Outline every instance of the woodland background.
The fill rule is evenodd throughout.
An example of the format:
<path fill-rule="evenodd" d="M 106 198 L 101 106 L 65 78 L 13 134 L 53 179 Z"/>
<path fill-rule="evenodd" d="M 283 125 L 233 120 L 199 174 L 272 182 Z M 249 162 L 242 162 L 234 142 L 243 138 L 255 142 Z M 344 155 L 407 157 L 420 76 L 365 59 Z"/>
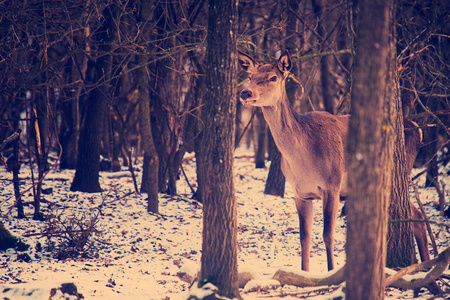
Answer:
<path fill-rule="evenodd" d="M 294 65 L 286 88 L 289 99 L 297 111 L 325 110 L 335 114 L 351 113 L 350 102 L 355 56 L 358 44 L 358 21 L 365 17 L 358 11 L 358 1 L 296 0 L 274 1 L 240 1 L 237 14 L 238 18 L 236 40 L 211 40 L 211 20 L 221 18 L 222 14 L 208 15 L 208 1 L 82 0 L 32 1 L 4 1 L 0 4 L 0 139 L 15 142 L 1 144 L 2 162 L 12 172 L 18 218 L 25 218 L 18 174 L 21 167 L 31 166 L 34 219 L 46 219 L 41 210 L 42 183 L 48 171 L 56 168 L 76 170 L 70 190 L 92 193 L 103 191 L 99 181 L 99 170 L 115 172 L 126 166 L 133 176 L 135 192 L 148 193 L 147 211 L 158 213 L 158 198 L 160 194 L 177 195 L 176 181 L 184 172 L 181 165 L 185 153 L 195 153 L 197 180 L 190 185 L 193 196 L 200 202 L 210 198 L 205 187 L 211 183 L 210 148 L 219 148 L 210 132 L 223 133 L 231 125 L 211 108 L 215 98 L 223 109 L 228 104 L 210 91 L 219 84 L 206 75 L 213 68 L 223 68 L 215 59 L 214 53 L 233 50 L 234 46 L 261 61 L 274 62 L 283 49 L 289 49 Z M 439 180 L 438 165 L 446 165 L 450 161 L 449 144 L 450 104 L 449 100 L 450 22 L 450 4 L 444 0 L 414 2 L 401 0 L 395 2 L 397 66 L 403 115 L 419 124 L 424 134 L 424 142 L 416 162 L 427 175 L 427 185 L 435 187 L 439 195 L 439 209 L 444 210 L 446 203 L 444 189 Z M 265 193 L 282 196 L 284 192 L 284 179 L 279 166 L 280 157 L 260 110 L 240 106 L 237 92 L 248 75 L 225 66 L 222 71 L 233 83 L 223 89 L 224 93 L 237 95 L 229 111 L 236 109 L 234 146 L 245 141 L 255 146 L 255 168 L 264 168 L 267 159 L 271 161 Z M 137 183 L 133 166 L 137 157 L 144 157 L 141 187 Z M 222 147 L 231 149 L 233 144 Z"/>
<path fill-rule="evenodd" d="M 205 46 L 207 27 L 206 1 L 76 1 L 3 1 L 0 6 L 0 141 L 5 139 L 19 128 L 25 129 L 21 137 L 20 162 L 36 163 L 39 167 L 38 184 L 49 167 L 48 154 L 53 151 L 59 154 L 59 168 L 77 168 L 71 189 L 88 192 L 99 192 L 98 173 L 99 169 L 120 170 L 120 164 L 132 167 L 133 158 L 144 153 L 144 146 L 156 161 L 157 168 L 150 168 L 147 173 L 158 178 L 157 191 L 176 195 L 176 182 L 184 152 L 198 152 L 202 131 L 202 99 L 205 89 Z M 259 60 L 273 61 L 282 49 L 289 49 L 294 61 L 293 76 L 287 87 L 290 100 L 298 111 L 326 110 L 332 113 L 348 113 L 350 109 L 348 102 L 352 84 L 352 66 L 355 47 L 355 27 L 360 16 L 353 1 L 292 1 L 239 1 L 238 48 L 252 54 Z M 416 164 L 426 165 L 429 183 L 441 189 L 437 175 L 437 162 L 448 163 L 449 113 L 449 3 L 443 1 L 397 1 L 397 37 L 398 69 L 404 115 L 420 125 L 424 133 L 424 142 Z M 256 144 L 255 166 L 263 168 L 267 151 L 270 159 L 277 154 L 260 110 L 253 109 L 249 125 L 243 117 L 244 110 L 237 100 L 236 129 L 236 143 L 240 143 L 244 129 Z M 273 188 L 268 181 L 267 192 L 281 195 L 285 190 L 279 179 Z M 36 218 L 39 218 L 40 185 L 36 184 Z M 151 128 L 142 125 L 144 118 L 150 117 Z M 239 85 L 246 78 L 246 74 L 239 74 Z M 12 151 L 2 151 L 6 161 Z M 143 179 L 142 191 L 148 190 Z"/>

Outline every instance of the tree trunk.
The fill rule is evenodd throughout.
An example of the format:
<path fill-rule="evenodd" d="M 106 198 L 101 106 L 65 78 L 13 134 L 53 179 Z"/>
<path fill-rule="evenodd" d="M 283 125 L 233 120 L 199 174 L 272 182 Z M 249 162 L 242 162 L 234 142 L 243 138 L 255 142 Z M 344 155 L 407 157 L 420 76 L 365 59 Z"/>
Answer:
<path fill-rule="evenodd" d="M 154 145 L 151 131 L 149 94 L 148 87 L 144 87 L 141 85 L 139 97 L 139 125 L 142 142 L 142 146 L 144 153 L 143 173 L 142 174 L 141 192 L 146 192 L 148 196 L 147 200 L 148 204 L 147 211 L 149 212 L 158 213 L 158 173 L 159 159 Z M 141 83 L 146 84 L 147 82 Z"/>
<path fill-rule="evenodd" d="M 332 80 L 330 70 L 331 56 L 325 55 L 320 58 L 320 74 L 321 84 L 323 103 L 325 110 L 332 114 L 336 113 L 335 112 L 335 101 L 333 95 L 332 88 Z M 319 1 L 313 0 L 312 3 L 315 14 L 319 21 L 317 31 L 322 40 L 320 41 L 321 45 L 321 50 L 323 51 L 327 50 L 327 44 L 326 40 L 327 32 L 326 28 L 327 26 L 327 18 L 323 18 L 322 13 L 324 9 L 325 5 L 323 1 L 317 0 Z"/>
<path fill-rule="evenodd" d="M 99 181 L 100 153 L 101 130 L 105 111 L 105 99 L 101 92 L 100 93 L 97 88 L 91 92 L 87 100 L 85 112 L 84 125 L 81 129 L 78 147 L 77 167 L 73 181 L 70 188 L 71 191 L 78 191 L 91 193 L 100 192 L 102 191 Z"/>
<path fill-rule="evenodd" d="M 389 86 L 391 90 L 387 97 L 392 102 L 396 112 L 396 117 L 394 125 L 395 135 L 394 162 L 392 173 L 392 187 L 389 205 L 389 220 L 400 220 L 411 219 L 411 212 L 409 194 L 409 171 L 406 161 L 403 114 L 401 104 L 397 68 L 395 28 L 394 8 L 392 6 L 389 30 L 390 30 L 389 36 L 388 70 L 388 74 L 393 74 L 390 78 Z M 395 222 L 388 225 L 386 266 L 391 268 L 408 266 L 414 263 L 415 257 L 415 247 L 413 237 L 412 224 L 409 222 Z"/>
<path fill-rule="evenodd" d="M 61 153 L 60 168 L 63 169 L 76 169 L 77 151 L 78 144 L 79 126 L 79 98 L 77 98 L 72 101 L 61 103 L 62 110 L 64 115 L 65 123 L 61 133 L 60 134 Z"/>
<path fill-rule="evenodd" d="M 392 188 L 389 206 L 389 220 L 407 220 L 411 219 L 411 212 L 409 198 L 409 186 L 408 173 L 406 169 L 405 148 L 404 140 L 403 119 L 402 114 L 398 113 L 396 124 L 396 139 L 394 153 L 394 163 L 392 173 Z M 405 267 L 414 263 L 415 257 L 415 247 L 413 237 L 411 222 L 397 222 L 395 223 L 390 223 L 388 227 L 387 246 L 387 255 L 386 266 L 390 268 L 401 267 Z"/>
<path fill-rule="evenodd" d="M 83 85 L 79 85 L 72 93 L 73 101 L 65 102 L 60 103 L 64 116 L 65 123 L 60 135 L 60 141 L 62 149 L 60 164 L 61 169 L 76 169 L 79 136 L 80 132 L 80 120 L 81 116 L 80 109 L 80 102 Z M 86 78 L 86 74 L 88 61 L 88 57 L 84 56 L 78 60 L 76 54 L 72 58 L 70 66 L 70 72 L 66 72 L 66 76 L 71 78 L 71 83 L 80 80 L 81 82 L 81 77 Z M 85 31 L 85 35 L 88 35 L 90 31 L 88 26 Z M 89 44 L 85 44 L 85 51 L 90 49 Z M 79 71 L 78 65 L 81 65 L 81 75 Z"/>
<path fill-rule="evenodd" d="M 176 187 L 176 179 L 179 167 L 179 162 L 176 161 L 176 153 L 178 145 L 179 130 L 180 120 L 178 115 L 179 109 L 181 84 L 180 75 L 182 68 L 179 66 L 184 62 L 180 54 L 175 54 L 167 55 L 167 49 L 175 49 L 179 44 L 179 40 L 171 36 L 170 30 L 179 30 L 178 25 L 181 26 L 179 16 L 181 7 L 172 2 L 156 1 L 153 14 L 153 21 L 157 24 L 153 38 L 156 42 L 156 53 L 157 57 L 161 57 L 157 62 L 151 65 L 153 77 L 151 93 L 152 103 L 152 127 L 154 143 L 159 157 L 159 172 L 158 181 L 159 191 L 173 195 L 177 194 Z"/>
<path fill-rule="evenodd" d="M 147 73 L 148 57 L 142 52 L 138 57 L 138 61 L 139 69 L 137 70 L 139 89 L 139 126 L 142 143 L 142 148 L 144 152 L 144 158 L 141 188 L 141 192 L 146 192 L 148 196 L 147 203 L 148 203 L 147 210 L 148 212 L 159 213 L 158 202 L 158 174 L 159 158 L 154 143 L 152 135 L 150 115 L 150 103 L 149 80 Z M 149 1 L 141 0 L 141 9 L 139 18 L 139 22 L 142 29 L 142 40 L 145 41 L 149 36 L 149 29 L 147 25 L 147 21 L 150 17 L 151 11 L 151 6 Z"/>
<path fill-rule="evenodd" d="M 13 180 L 14 192 L 17 205 L 18 218 L 25 218 L 24 207 L 22 197 L 21 199 L 20 187 L 19 170 L 20 172 L 19 151 L 19 136 L 13 143 L 13 154 L 11 158 L 12 162 L 12 166 L 7 166 L 12 169 L 13 175 Z M 19 131 L 19 135 L 20 137 L 20 133 Z"/>
<path fill-rule="evenodd" d="M 49 152 L 48 146 L 49 115 L 48 111 L 49 105 L 49 95 L 50 93 L 48 89 L 46 89 L 46 93 L 40 96 L 36 99 L 35 110 L 34 131 L 36 135 L 36 154 L 38 169 L 38 179 L 34 195 L 34 213 L 33 218 L 36 220 L 43 220 L 43 216 L 40 210 L 40 200 L 44 174 L 48 167 L 47 164 L 48 150 Z"/>
<path fill-rule="evenodd" d="M 106 96 L 110 94 L 110 83 L 105 81 L 111 79 L 111 54 L 106 54 L 98 57 L 95 62 L 91 61 L 88 64 L 89 79 L 95 86 L 87 97 L 84 118 L 84 123 L 81 129 L 78 147 L 77 165 L 75 175 L 70 189 L 71 191 L 94 192 L 101 192 L 101 188 L 99 182 L 99 172 L 102 131 L 105 116 L 107 112 L 107 102 Z M 103 13 L 103 23 L 94 37 L 96 47 L 102 54 L 110 52 L 114 41 L 116 37 L 116 31 L 114 19 L 117 7 L 113 5 L 106 7 Z"/>
<path fill-rule="evenodd" d="M 3 251 L 10 248 L 14 248 L 16 246 L 17 242 L 18 239 L 11 234 L 4 226 L 3 222 L 0 219 L 0 251 Z"/>
<path fill-rule="evenodd" d="M 236 45 L 237 23 L 237 2 L 232 0 L 224 1 L 209 0 L 209 13 L 208 20 L 206 90 L 204 105 L 202 114 L 205 126 L 203 133 L 201 160 L 201 166 L 205 169 L 201 173 L 203 183 L 201 192 L 203 203 L 203 240 L 200 277 L 199 282 L 201 286 L 208 281 L 217 286 L 219 295 L 232 298 L 236 297 L 240 298 L 238 287 L 237 256 L 237 209 L 233 177 L 235 118 L 236 106 L 236 90 L 237 82 L 236 78 L 237 60 Z"/>
<path fill-rule="evenodd" d="M 20 169 L 19 155 L 19 141 L 22 130 L 18 128 L 15 132 L 0 143 L 0 156 L 4 149 L 9 148 L 11 143 L 13 147 L 12 155 L 6 162 L 6 166 L 8 171 L 12 171 L 13 175 L 13 184 L 18 214 L 18 218 L 25 218 L 23 202 L 21 198 L 19 173 Z M 0 161 L 3 162 L 3 159 Z"/>
<path fill-rule="evenodd" d="M 253 130 L 256 135 L 254 139 L 254 143 L 256 148 L 255 151 L 255 168 L 265 168 L 266 141 L 266 137 L 267 127 L 266 122 L 262 113 L 261 108 L 255 106 L 256 112 L 256 121 L 257 122 L 253 121 Z"/>
<path fill-rule="evenodd" d="M 356 55 L 354 82 L 352 93 L 352 109 L 353 113 L 351 118 L 348 139 L 348 187 L 349 191 L 347 203 L 348 214 L 347 227 L 347 263 L 346 274 L 347 286 L 346 295 L 347 299 L 382 299 L 384 294 L 387 222 L 387 209 L 391 186 L 393 145 L 394 139 L 395 109 L 390 103 L 393 90 L 393 76 L 386 76 L 388 72 L 387 63 L 390 58 L 388 46 L 389 27 L 393 1 L 381 2 L 363 0 L 359 2 L 361 17 L 358 34 L 358 49 Z"/>

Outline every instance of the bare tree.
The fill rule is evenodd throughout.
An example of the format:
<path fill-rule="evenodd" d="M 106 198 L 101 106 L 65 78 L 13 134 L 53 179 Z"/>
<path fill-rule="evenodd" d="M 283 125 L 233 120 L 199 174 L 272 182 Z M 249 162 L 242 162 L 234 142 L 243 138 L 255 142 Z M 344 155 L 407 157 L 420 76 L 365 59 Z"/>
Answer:
<path fill-rule="evenodd" d="M 138 57 L 138 61 L 139 69 L 137 69 L 139 89 L 139 125 L 142 142 L 142 146 L 144 153 L 144 158 L 141 188 L 141 192 L 146 192 L 148 196 L 148 203 L 147 210 L 150 212 L 158 213 L 158 176 L 159 158 L 154 144 L 151 127 L 150 114 L 150 102 L 149 81 L 147 65 L 148 65 L 148 58 L 142 50 Z M 150 24 L 149 23 L 151 15 L 151 4 L 149 1 L 141 0 L 139 22 L 142 32 L 142 36 L 144 40 L 149 37 Z"/>
<path fill-rule="evenodd" d="M 110 85 L 106 84 L 111 78 L 112 65 L 111 64 L 111 51 L 117 35 L 117 31 L 115 19 L 118 7 L 114 4 L 105 7 L 103 11 L 102 22 L 94 36 L 93 47 L 96 47 L 98 57 L 94 61 L 90 61 L 88 65 L 89 73 L 88 78 L 89 82 L 93 85 L 93 89 L 89 93 L 86 102 L 85 114 L 79 140 L 76 172 L 70 188 L 72 191 L 95 192 L 100 192 L 99 176 L 101 145 L 101 135 L 107 109 L 107 98 L 110 93 Z"/>
<path fill-rule="evenodd" d="M 426 186 L 435 186 L 439 196 L 439 209 L 443 210 L 446 204 L 444 193 L 439 180 L 438 163 L 447 164 L 450 160 L 450 147 L 448 142 L 450 137 L 450 116 L 449 93 L 450 79 L 448 75 L 450 51 L 448 38 L 442 38 L 450 31 L 450 16 L 448 12 L 450 8 L 448 1 L 438 0 L 440 1 L 422 1 L 414 4 L 407 1 L 399 1 L 397 6 L 398 22 L 402 25 L 397 27 L 397 33 L 399 37 L 397 46 L 399 50 L 398 56 L 399 66 L 398 65 L 402 101 L 405 115 L 407 115 L 420 125 L 423 131 L 423 146 L 418 154 L 417 164 L 425 166 L 427 170 Z"/>
<path fill-rule="evenodd" d="M 232 0 L 224 1 L 209 0 L 209 4 L 207 48 L 206 92 L 204 102 L 204 110 L 202 114 L 204 125 L 202 147 L 199 168 L 201 168 L 202 183 L 201 192 L 203 203 L 203 240 L 200 277 L 199 282 L 200 286 L 208 282 L 214 284 L 218 289 L 219 294 L 230 298 L 239 297 L 237 265 L 237 207 L 235 195 L 233 176 L 235 118 L 236 106 L 236 80 L 237 58 L 236 54 L 237 12 L 237 2 Z"/>
<path fill-rule="evenodd" d="M 395 105 L 396 117 L 394 125 L 395 135 L 394 162 L 393 167 L 391 196 L 389 203 L 389 220 L 406 220 L 411 219 L 411 214 L 409 194 L 409 178 L 412 166 L 407 166 L 405 154 L 405 144 L 402 107 L 399 90 L 399 83 L 397 73 L 398 67 L 397 62 L 395 25 L 395 4 L 392 4 L 389 29 L 388 54 L 387 60 L 388 68 L 388 74 L 392 74 L 391 82 L 388 84 L 389 90 L 386 96 Z M 386 265 L 391 268 L 396 267 L 403 267 L 413 264 L 415 260 L 415 247 L 413 238 L 412 225 L 410 222 L 398 222 L 396 223 L 390 223 L 388 228 Z"/>
<path fill-rule="evenodd" d="M 348 182 L 349 190 L 348 201 L 347 244 L 347 258 L 346 277 L 347 283 L 346 298 L 351 299 L 382 299 L 384 294 L 384 270 L 386 258 L 387 210 L 390 193 L 394 145 L 394 128 L 396 112 L 391 100 L 393 94 L 394 82 L 393 74 L 387 73 L 391 50 L 389 46 L 390 26 L 393 12 L 393 0 L 384 2 L 359 1 L 361 18 L 358 28 L 358 46 L 356 56 L 354 79 L 352 94 L 352 114 L 348 139 Z"/>

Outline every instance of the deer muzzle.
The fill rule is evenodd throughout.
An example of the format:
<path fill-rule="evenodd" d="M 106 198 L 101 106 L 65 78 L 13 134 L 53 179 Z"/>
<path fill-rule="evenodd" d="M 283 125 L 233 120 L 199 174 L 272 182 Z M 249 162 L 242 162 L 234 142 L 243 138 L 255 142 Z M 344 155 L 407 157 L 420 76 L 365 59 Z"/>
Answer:
<path fill-rule="evenodd" d="M 253 97 L 253 93 L 249 90 L 243 90 L 240 95 L 241 100 L 242 104 L 246 105 L 249 104 L 256 102 L 256 99 L 248 99 Z"/>
<path fill-rule="evenodd" d="M 252 92 L 249 90 L 243 90 L 240 95 L 241 99 L 245 101 L 246 100 L 251 97 L 252 97 Z"/>

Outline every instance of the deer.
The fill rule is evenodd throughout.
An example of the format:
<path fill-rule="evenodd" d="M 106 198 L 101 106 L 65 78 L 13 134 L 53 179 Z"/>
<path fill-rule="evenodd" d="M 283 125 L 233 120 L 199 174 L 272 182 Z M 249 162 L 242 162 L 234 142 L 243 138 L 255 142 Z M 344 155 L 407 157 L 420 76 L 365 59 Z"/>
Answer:
<path fill-rule="evenodd" d="M 312 231 L 313 215 L 313 200 L 323 200 L 323 238 L 326 250 L 328 271 L 334 268 L 333 244 L 335 227 L 340 199 L 345 199 L 347 186 L 347 173 L 345 163 L 345 150 L 349 126 L 350 115 L 335 115 L 322 111 L 314 111 L 303 114 L 297 113 L 291 106 L 288 100 L 285 88 L 285 84 L 292 66 L 290 54 L 286 49 L 279 58 L 277 64 L 260 64 L 251 57 L 244 53 L 239 51 L 238 60 L 243 70 L 249 73 L 249 81 L 247 87 L 240 92 L 240 101 L 245 105 L 260 107 L 271 132 L 276 145 L 281 154 L 281 168 L 284 175 L 294 192 L 294 199 L 299 219 L 302 270 L 309 271 L 310 248 Z M 405 144 L 407 148 L 407 167 L 411 172 L 421 141 L 421 132 L 417 124 L 405 118 Z M 413 222 L 413 232 L 417 242 L 422 261 L 429 260 L 428 244 L 425 225 L 421 223 Z M 414 219 L 423 219 L 421 212 L 410 203 Z"/>

